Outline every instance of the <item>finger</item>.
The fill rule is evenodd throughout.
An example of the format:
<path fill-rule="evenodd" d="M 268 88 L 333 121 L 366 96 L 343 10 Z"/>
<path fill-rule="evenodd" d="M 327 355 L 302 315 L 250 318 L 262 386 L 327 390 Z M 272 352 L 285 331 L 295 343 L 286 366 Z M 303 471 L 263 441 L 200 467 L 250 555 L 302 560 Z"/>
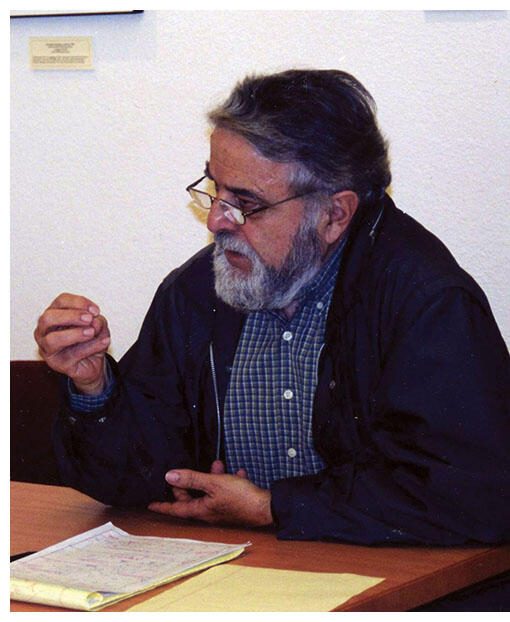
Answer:
<path fill-rule="evenodd" d="M 36 339 L 46 336 L 48 333 L 66 328 L 92 325 L 94 319 L 94 315 L 88 311 L 81 309 L 48 309 L 39 319 L 36 329 Z"/>
<path fill-rule="evenodd" d="M 189 501 L 161 502 L 154 502 L 148 505 L 148 509 L 155 512 L 171 516 L 176 518 L 187 519 L 192 518 L 202 520 L 207 520 L 208 513 L 200 499 L 193 499 Z"/>
<path fill-rule="evenodd" d="M 225 468 L 223 462 L 220 460 L 216 460 L 212 463 L 210 472 L 213 474 L 221 474 L 225 473 Z"/>
<path fill-rule="evenodd" d="M 51 304 L 50 308 L 68 309 L 72 308 L 86 310 L 93 314 L 95 316 L 100 314 L 100 310 L 97 304 L 85 297 L 67 293 L 60 294 Z"/>
<path fill-rule="evenodd" d="M 107 320 L 104 316 L 100 315 L 101 316 L 94 317 L 91 325 L 94 330 L 96 340 L 97 339 L 101 339 L 105 337 L 110 337 L 110 332 L 108 326 Z"/>
<path fill-rule="evenodd" d="M 108 348 L 110 341 L 109 337 L 101 339 L 95 339 L 89 340 L 84 343 L 76 344 L 52 354 L 47 354 L 40 349 L 41 354 L 48 365 L 56 371 L 64 374 L 76 380 L 81 382 L 85 381 L 90 382 L 92 378 L 101 375 L 102 361 Z"/>
<path fill-rule="evenodd" d="M 95 336 L 95 329 L 91 326 L 71 328 L 63 330 L 50 332 L 41 340 L 39 344 L 43 354 L 47 357 L 57 355 L 74 346 L 87 343 L 91 344 L 96 341 Z"/>
<path fill-rule="evenodd" d="M 240 468 L 236 473 L 237 476 L 242 478 L 244 479 L 248 479 L 247 473 L 244 469 Z"/>
<path fill-rule="evenodd" d="M 173 504 L 174 503 L 166 502 L 151 502 L 147 507 L 149 510 L 163 514 L 170 514 L 170 508 Z"/>
<path fill-rule="evenodd" d="M 82 343 L 88 340 L 95 338 L 100 340 L 110 336 L 107 321 L 103 316 L 92 317 L 91 314 L 83 314 L 82 317 L 83 326 L 72 325 L 68 326 L 52 326 L 43 337 L 37 328 L 35 336 L 37 342 L 43 351 L 50 354 L 58 351 L 78 343 Z M 54 319 L 62 321 L 65 319 L 58 316 Z"/>
<path fill-rule="evenodd" d="M 187 469 L 183 469 L 181 470 L 172 470 L 166 473 L 165 478 L 170 485 L 179 488 L 202 490 L 207 493 L 211 487 L 212 479 L 216 476 Z"/>
<path fill-rule="evenodd" d="M 109 347 L 110 341 L 110 337 L 99 339 L 93 339 L 82 343 L 76 344 L 57 353 L 51 356 L 47 357 L 47 361 L 59 360 L 64 364 L 73 368 L 78 365 L 86 363 L 89 359 L 102 358 Z"/>
<path fill-rule="evenodd" d="M 191 496 L 187 491 L 187 490 L 174 487 L 173 486 L 172 491 L 172 492 L 176 501 L 189 501 L 193 498 Z"/>

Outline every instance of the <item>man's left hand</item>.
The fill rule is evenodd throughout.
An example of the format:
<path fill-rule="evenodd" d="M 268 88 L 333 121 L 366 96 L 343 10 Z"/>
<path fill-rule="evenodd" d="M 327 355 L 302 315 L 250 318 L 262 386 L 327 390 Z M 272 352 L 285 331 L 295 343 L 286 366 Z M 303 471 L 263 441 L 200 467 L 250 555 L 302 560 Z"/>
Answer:
<path fill-rule="evenodd" d="M 224 474 L 212 468 L 213 473 L 204 473 L 187 469 L 172 470 L 166 474 L 165 479 L 173 487 L 175 502 L 154 502 L 147 506 L 149 510 L 179 518 L 200 520 L 211 523 L 226 523 L 253 526 L 267 526 L 273 523 L 270 507 L 271 495 L 269 491 L 258 487 L 247 479 L 242 472 L 236 475 Z M 205 493 L 200 497 L 191 497 L 186 491 L 190 489 L 194 489 Z"/>

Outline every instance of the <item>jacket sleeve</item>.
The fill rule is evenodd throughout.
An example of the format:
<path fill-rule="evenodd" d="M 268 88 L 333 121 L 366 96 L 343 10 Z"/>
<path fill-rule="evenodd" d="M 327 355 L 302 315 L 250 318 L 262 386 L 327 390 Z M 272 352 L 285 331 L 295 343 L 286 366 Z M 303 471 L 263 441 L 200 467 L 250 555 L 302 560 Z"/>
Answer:
<path fill-rule="evenodd" d="M 364 544 L 399 542 L 438 545 L 455 545 L 473 540 L 489 544 L 510 539 L 510 380 L 508 352 L 489 309 L 472 293 L 460 287 L 447 289 L 423 298 L 411 321 L 396 331 L 380 365 L 380 374 L 369 396 L 369 414 L 356 411 L 342 413 L 345 435 L 355 423 L 345 417 L 359 418 L 362 431 L 348 454 L 327 461 L 331 466 L 318 474 L 277 481 L 272 487 L 272 509 L 281 539 L 332 539 Z"/>
<path fill-rule="evenodd" d="M 168 499 L 169 489 L 163 477 L 167 470 L 176 467 L 189 467 L 194 465 L 190 418 L 183 394 L 179 360 L 185 350 L 179 325 L 180 320 L 167 294 L 162 286 L 156 295 L 143 324 L 137 341 L 118 364 L 110 360 L 115 382 L 113 393 L 103 407 L 91 413 L 75 412 L 65 398 L 53 429 L 54 446 L 63 482 L 107 504 L 129 506 L 146 505 L 152 501 Z"/>

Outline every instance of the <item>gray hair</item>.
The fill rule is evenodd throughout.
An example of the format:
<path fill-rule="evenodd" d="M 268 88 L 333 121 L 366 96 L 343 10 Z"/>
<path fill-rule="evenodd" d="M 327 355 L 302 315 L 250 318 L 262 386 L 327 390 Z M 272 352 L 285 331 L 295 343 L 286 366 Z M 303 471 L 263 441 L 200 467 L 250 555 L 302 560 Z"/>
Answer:
<path fill-rule="evenodd" d="M 247 77 L 236 86 L 227 100 L 209 113 L 209 120 L 216 126 L 238 133 L 251 143 L 262 155 L 275 161 L 295 164 L 289 183 L 295 193 L 317 190 L 330 194 L 343 190 L 351 190 L 357 193 L 362 205 L 377 200 L 382 197 L 391 180 L 387 144 L 378 127 L 375 114 L 375 102 L 363 85 L 348 73 L 336 70 L 290 70 L 285 72 L 264 76 Z"/>

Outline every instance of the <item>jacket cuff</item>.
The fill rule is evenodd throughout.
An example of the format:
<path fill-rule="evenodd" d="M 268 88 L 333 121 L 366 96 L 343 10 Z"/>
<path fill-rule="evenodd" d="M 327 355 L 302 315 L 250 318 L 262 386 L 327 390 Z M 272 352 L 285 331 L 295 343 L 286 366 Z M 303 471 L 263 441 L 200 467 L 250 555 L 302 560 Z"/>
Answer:
<path fill-rule="evenodd" d="M 291 520 L 292 512 L 292 498 L 290 492 L 290 488 L 284 479 L 273 482 L 270 487 L 271 495 L 271 511 L 274 524 L 277 530 L 277 534 L 286 530 Z"/>
<path fill-rule="evenodd" d="M 271 486 L 271 508 L 278 538 L 286 540 L 291 539 L 299 540 L 316 539 L 324 536 L 324 527 L 323 523 L 328 514 L 320 511 L 320 489 L 324 479 L 324 471 L 318 473 L 276 480 Z"/>

